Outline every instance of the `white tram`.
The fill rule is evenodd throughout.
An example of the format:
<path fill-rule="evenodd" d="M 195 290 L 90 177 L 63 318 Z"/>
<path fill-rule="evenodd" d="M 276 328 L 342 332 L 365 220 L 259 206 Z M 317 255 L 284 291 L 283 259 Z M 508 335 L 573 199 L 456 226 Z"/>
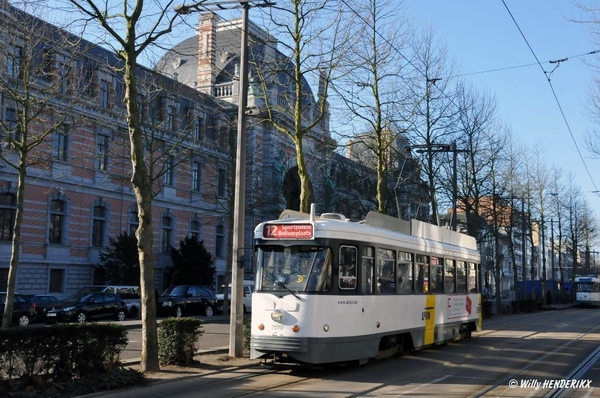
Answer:
<path fill-rule="evenodd" d="M 576 302 L 581 305 L 592 306 L 596 307 L 600 306 L 600 279 L 596 276 L 583 276 L 581 277 L 576 277 L 574 281 L 575 282 Z"/>
<path fill-rule="evenodd" d="M 459 339 L 481 329 L 482 319 L 479 271 L 480 256 L 473 237 L 414 220 L 410 222 L 371 212 L 363 222 L 355 223 L 338 214 L 326 214 L 316 217 L 313 208 L 311 215 L 285 210 L 279 220 L 260 223 L 254 233 L 257 272 L 256 287 L 252 300 L 251 357 L 272 359 L 276 362 L 297 362 L 307 364 L 321 364 L 345 362 L 363 363 L 370 359 L 418 349 Z"/>

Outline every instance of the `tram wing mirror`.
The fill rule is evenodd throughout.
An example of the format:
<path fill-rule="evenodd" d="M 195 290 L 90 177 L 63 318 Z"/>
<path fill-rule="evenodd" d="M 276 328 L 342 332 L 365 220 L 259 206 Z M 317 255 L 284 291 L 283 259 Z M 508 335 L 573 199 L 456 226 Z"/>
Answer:
<path fill-rule="evenodd" d="M 238 248 L 237 259 L 237 267 L 241 269 L 243 269 L 245 265 L 245 258 L 246 258 L 245 254 L 246 248 Z"/>

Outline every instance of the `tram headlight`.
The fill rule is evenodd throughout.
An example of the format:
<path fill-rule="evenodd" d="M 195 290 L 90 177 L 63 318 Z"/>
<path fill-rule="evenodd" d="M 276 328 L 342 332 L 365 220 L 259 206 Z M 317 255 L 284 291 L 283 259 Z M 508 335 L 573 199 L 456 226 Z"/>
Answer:
<path fill-rule="evenodd" d="M 326 332 L 330 331 L 329 330 L 329 326 L 330 325 L 326 324 L 323 326 L 323 330 Z"/>
<path fill-rule="evenodd" d="M 283 312 L 280 310 L 276 309 L 271 312 L 271 317 L 273 321 L 277 322 L 281 322 L 281 321 L 283 317 Z"/>

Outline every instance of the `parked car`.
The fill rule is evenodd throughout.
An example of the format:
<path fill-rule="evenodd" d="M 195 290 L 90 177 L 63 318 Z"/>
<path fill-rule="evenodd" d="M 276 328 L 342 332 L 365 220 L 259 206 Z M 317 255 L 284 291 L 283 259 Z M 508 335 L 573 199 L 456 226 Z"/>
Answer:
<path fill-rule="evenodd" d="M 36 307 L 23 295 L 15 293 L 13 301 L 13 315 L 12 320 L 15 325 L 22 326 L 28 326 L 32 320 L 36 318 Z M 0 292 L 0 317 L 4 317 L 4 312 L 7 294 L 6 292 Z"/>
<path fill-rule="evenodd" d="M 37 295 L 24 295 L 34 306 L 36 311 L 36 315 L 34 321 L 41 322 L 45 320 L 46 313 L 49 308 L 51 308 L 59 302 L 59 300 L 56 296 L 52 295 L 44 295 L 41 294 Z"/>
<path fill-rule="evenodd" d="M 243 285 L 243 312 L 246 313 L 251 312 L 252 304 L 252 294 L 254 287 L 254 282 L 250 281 L 244 280 Z M 217 306 L 216 313 L 223 313 L 224 296 L 225 286 L 226 285 L 222 285 L 216 295 L 217 301 Z M 228 294 L 228 298 L 231 305 L 231 284 L 229 284 Z"/>
<path fill-rule="evenodd" d="M 127 309 L 125 301 L 115 294 L 104 292 L 96 292 L 98 293 L 76 294 L 68 297 L 58 303 L 46 312 L 46 323 L 69 322 L 71 321 L 81 323 L 88 321 L 106 319 L 114 319 L 120 321 L 126 320 Z"/>
<path fill-rule="evenodd" d="M 117 285 L 92 285 L 82 288 L 77 294 L 82 294 L 100 292 L 106 292 L 116 294 L 125 301 L 127 308 L 127 316 L 133 318 L 138 318 L 140 314 L 140 290 L 139 286 Z"/>
<path fill-rule="evenodd" d="M 158 299 L 157 308 L 157 312 L 159 315 L 179 317 L 186 315 L 198 315 L 213 316 L 216 306 L 216 297 L 213 290 L 210 286 L 196 285 L 177 285 L 165 290 Z"/>

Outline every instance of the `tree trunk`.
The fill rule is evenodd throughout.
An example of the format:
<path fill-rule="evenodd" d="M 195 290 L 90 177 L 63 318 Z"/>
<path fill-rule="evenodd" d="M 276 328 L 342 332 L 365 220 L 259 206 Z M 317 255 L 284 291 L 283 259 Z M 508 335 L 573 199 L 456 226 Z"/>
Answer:
<path fill-rule="evenodd" d="M 9 269 L 6 296 L 6 300 L 2 322 L 2 329 L 6 329 L 12 326 L 13 300 L 8 298 L 14 298 L 14 294 L 16 289 L 16 281 L 17 271 L 20 259 L 21 235 L 21 231 L 23 219 L 24 207 L 24 201 L 25 181 L 27 172 L 25 160 L 27 155 L 21 152 L 20 157 L 20 161 L 18 169 L 18 177 L 16 201 L 16 212 L 14 224 L 11 248 L 11 256 Z"/>
<path fill-rule="evenodd" d="M 143 133 L 141 127 L 139 110 L 137 102 L 136 71 L 136 57 L 134 51 L 122 52 L 125 59 L 125 82 L 126 88 L 125 101 L 127 109 L 127 120 L 130 142 L 132 169 L 132 185 L 138 208 L 139 225 L 136 232 L 140 269 L 141 311 L 142 327 L 142 344 L 140 370 L 144 372 L 160 370 L 158 355 L 158 337 L 156 317 L 156 305 L 154 281 L 154 270 L 152 253 L 153 239 L 152 214 L 152 186 L 153 180 L 143 158 Z"/>

